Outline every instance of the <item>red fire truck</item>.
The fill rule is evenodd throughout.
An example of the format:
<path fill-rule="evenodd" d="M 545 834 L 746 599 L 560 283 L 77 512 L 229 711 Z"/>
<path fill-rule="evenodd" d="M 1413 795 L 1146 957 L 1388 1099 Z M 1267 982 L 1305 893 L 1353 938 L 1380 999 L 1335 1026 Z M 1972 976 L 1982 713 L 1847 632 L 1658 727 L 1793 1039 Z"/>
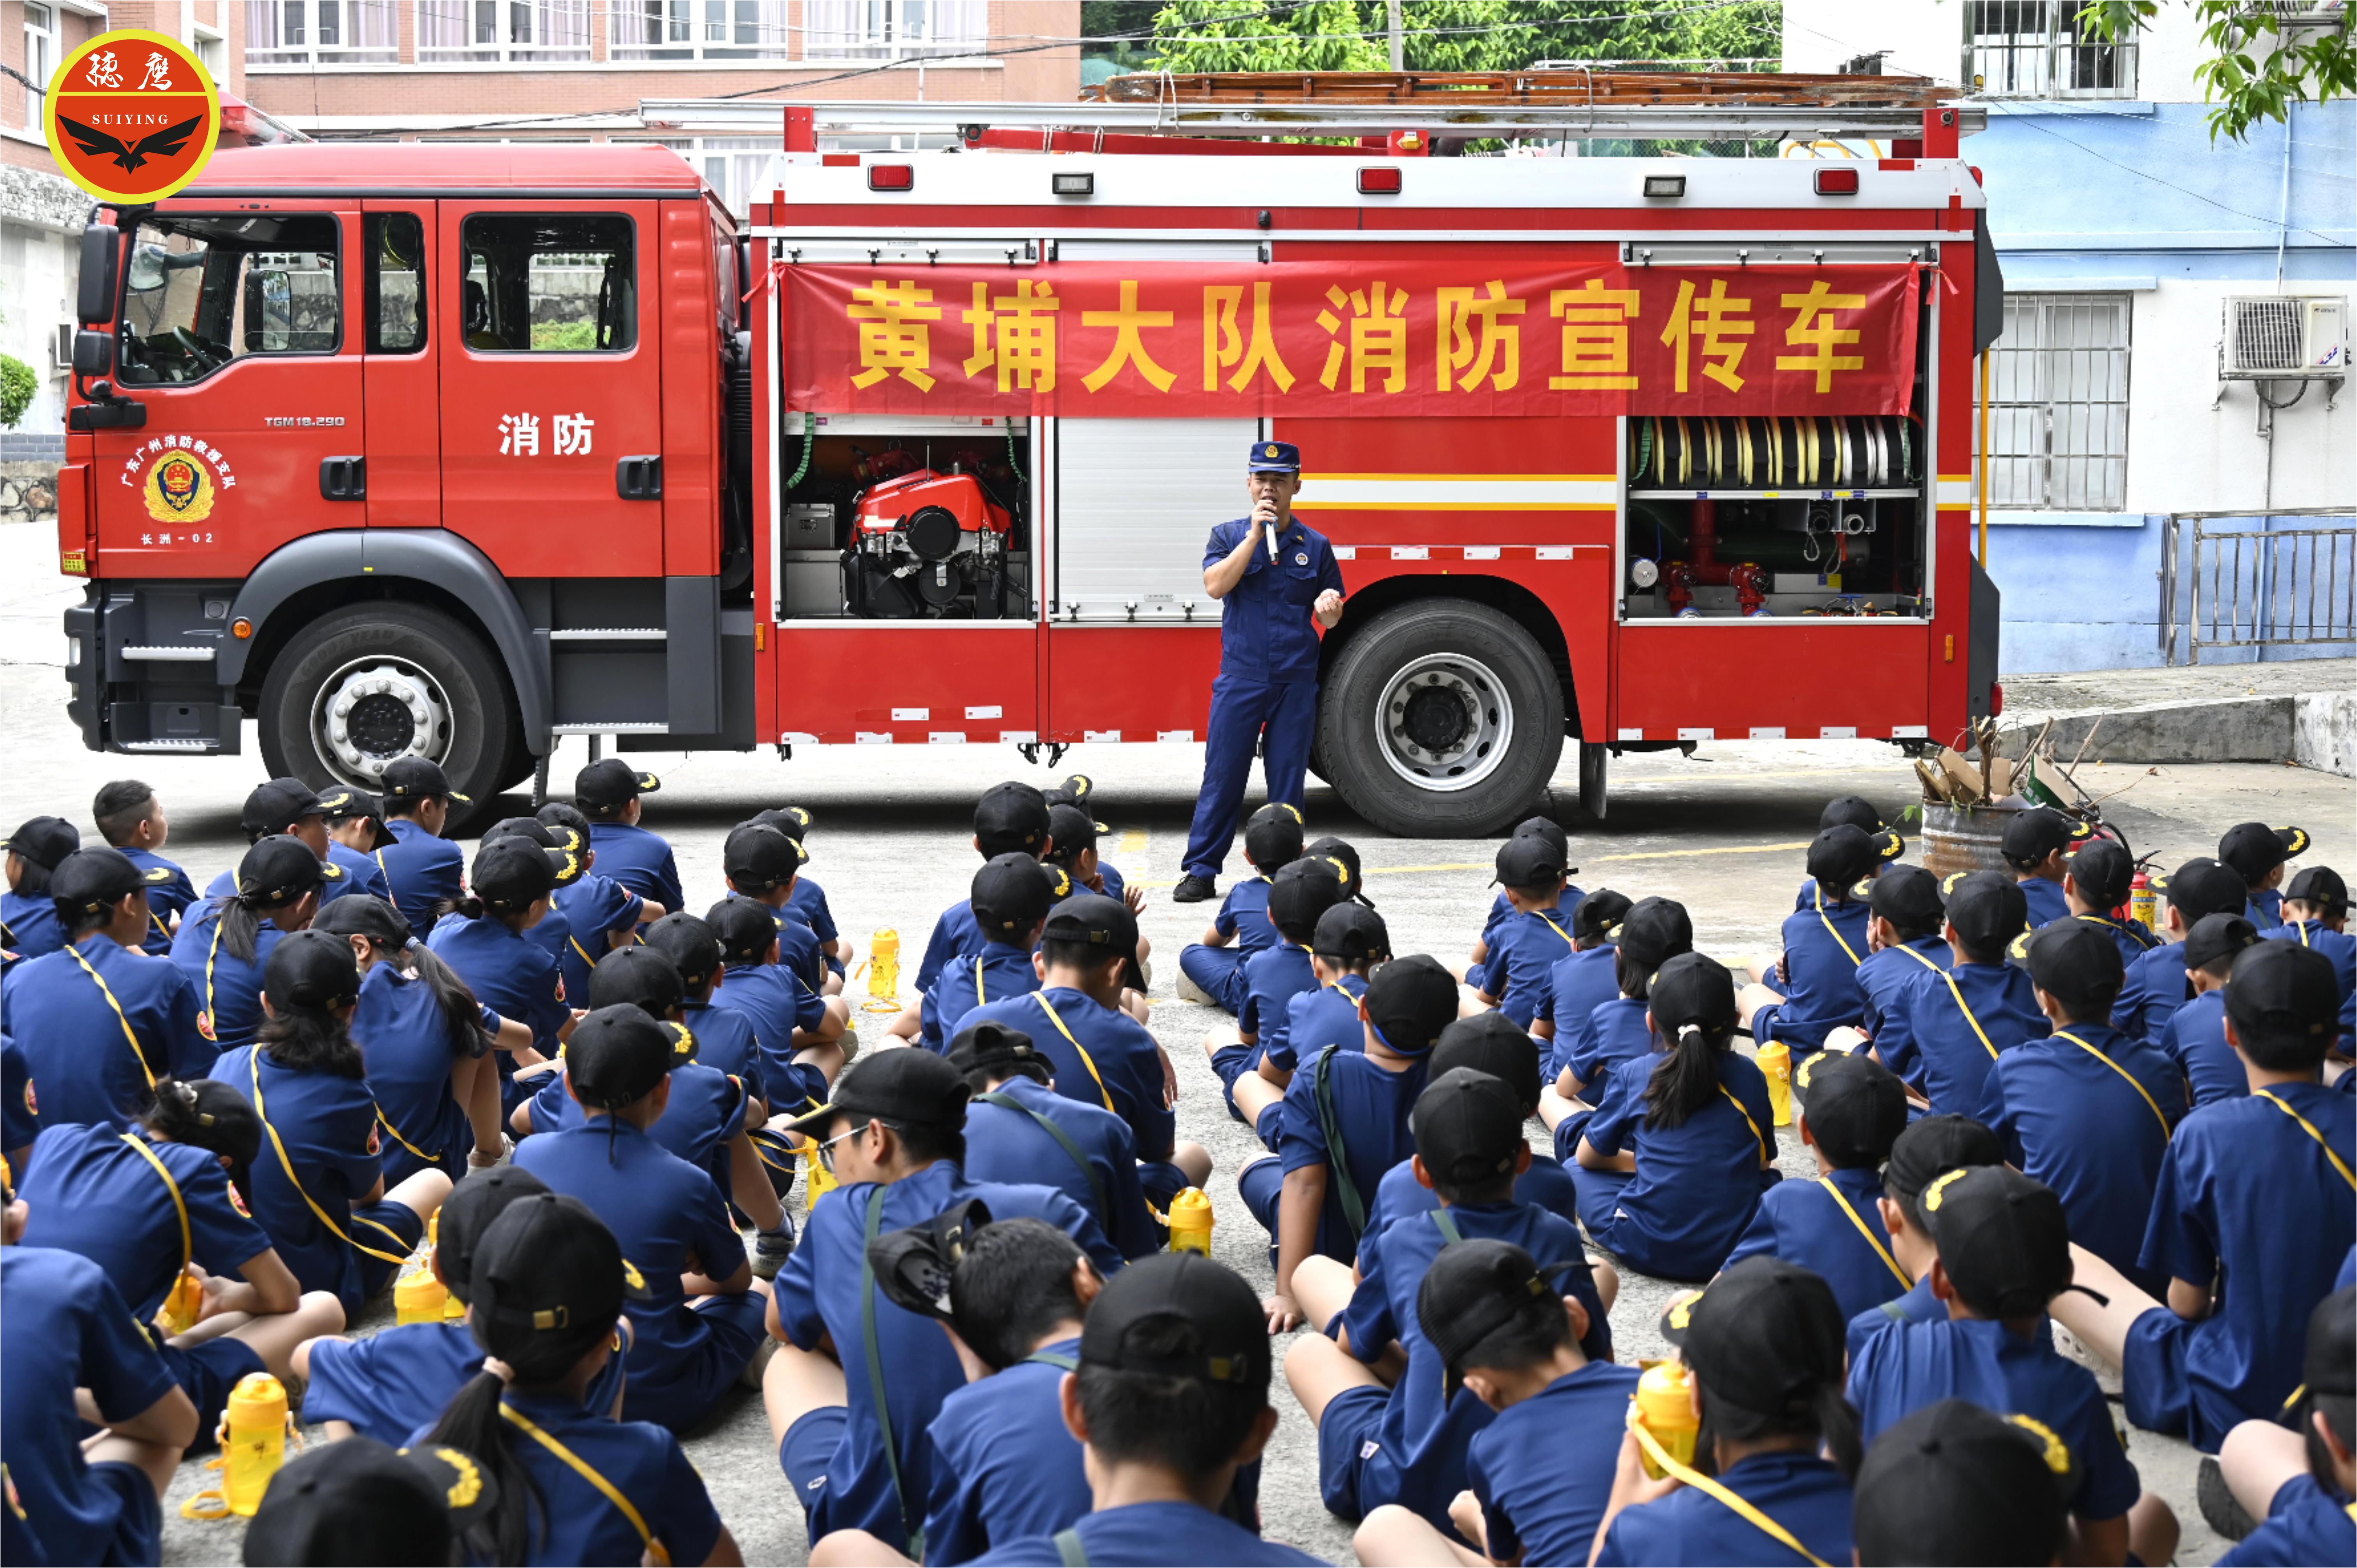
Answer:
<path fill-rule="evenodd" d="M 271 772 L 371 788 L 395 757 L 431 756 L 479 803 L 521 782 L 566 734 L 662 751 L 802 744 L 1015 745 L 1035 758 L 1079 743 L 1200 739 L 1221 634 L 1200 576 L 1207 531 L 1241 511 L 1247 445 L 1290 440 L 1305 454 L 1299 511 L 1338 546 L 1349 607 L 1326 636 L 1315 767 L 1362 816 L 1393 832 L 1492 832 L 1533 806 L 1576 738 L 1585 801 L 1600 813 L 1608 753 L 1738 737 L 1945 739 L 1995 704 L 1996 597 L 1970 548 L 1975 356 L 1996 333 L 1997 278 L 1954 108 L 1931 108 L 1884 158 L 1426 157 L 1426 133 L 1345 146 L 966 127 L 961 146 L 913 154 L 820 152 L 806 111 L 791 112 L 780 188 L 741 227 L 673 152 L 648 146 L 316 145 L 225 149 L 180 196 L 88 230 L 59 538 L 63 568 L 91 581 L 69 614 L 70 712 L 92 749 L 236 755 L 249 716 Z"/>

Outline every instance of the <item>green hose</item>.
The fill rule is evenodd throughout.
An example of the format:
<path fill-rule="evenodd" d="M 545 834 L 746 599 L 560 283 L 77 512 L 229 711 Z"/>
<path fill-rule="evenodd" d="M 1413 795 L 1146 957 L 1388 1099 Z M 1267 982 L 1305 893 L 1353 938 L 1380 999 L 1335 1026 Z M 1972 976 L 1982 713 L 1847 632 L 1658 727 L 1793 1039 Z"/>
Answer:
<path fill-rule="evenodd" d="M 800 460 L 791 477 L 786 481 L 785 489 L 790 493 L 802 479 L 808 471 L 814 446 L 815 436 L 810 424 L 811 416 L 805 414 L 805 431 Z"/>

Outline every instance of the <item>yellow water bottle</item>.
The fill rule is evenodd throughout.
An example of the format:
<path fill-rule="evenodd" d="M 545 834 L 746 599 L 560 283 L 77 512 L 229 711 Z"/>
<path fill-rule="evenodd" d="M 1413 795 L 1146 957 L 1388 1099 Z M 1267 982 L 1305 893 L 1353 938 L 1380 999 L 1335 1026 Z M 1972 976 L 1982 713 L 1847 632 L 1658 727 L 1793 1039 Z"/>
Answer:
<path fill-rule="evenodd" d="M 220 1434 L 224 1460 L 222 1490 L 230 1511 L 244 1518 L 253 1515 L 271 1479 L 283 1464 L 290 1420 L 286 1392 L 275 1378 L 267 1373 L 253 1373 L 242 1378 L 227 1400 Z"/>
<path fill-rule="evenodd" d="M 184 1333 L 195 1326 L 200 1315 L 203 1293 L 201 1282 L 191 1273 L 184 1270 L 174 1281 L 157 1315 L 157 1321 L 167 1337 Z"/>
<path fill-rule="evenodd" d="M 467 1304 L 454 1294 L 446 1291 L 446 1298 L 441 1316 L 442 1321 L 452 1322 L 464 1320 L 468 1311 Z"/>
<path fill-rule="evenodd" d="M 403 1326 L 440 1321 L 445 1317 L 448 1294 L 444 1282 L 429 1268 L 421 1267 L 404 1273 L 397 1280 L 394 1291 L 397 1323 Z"/>
<path fill-rule="evenodd" d="M 1643 1371 L 1631 1400 L 1628 1421 L 1632 1427 L 1641 1428 L 1668 1455 L 1681 1465 L 1692 1465 L 1699 1421 L 1693 1404 L 1689 1375 L 1680 1361 L 1673 1359 L 1660 1362 Z M 1643 1469 L 1649 1477 L 1661 1480 L 1665 1474 L 1651 1453 L 1644 1452 L 1641 1444 Z"/>
<path fill-rule="evenodd" d="M 839 1185 L 832 1172 L 827 1169 L 818 1154 L 815 1140 L 805 1137 L 795 1139 L 793 1145 L 802 1158 L 805 1180 L 805 1205 L 807 1209 Z"/>
<path fill-rule="evenodd" d="M 872 999 L 878 1004 L 897 1004 L 899 956 L 899 944 L 896 929 L 881 928 L 872 936 L 868 971 L 868 991 Z"/>
<path fill-rule="evenodd" d="M 1168 1210 L 1169 1248 L 1171 1251 L 1193 1251 L 1209 1256 L 1214 1217 L 1211 1201 L 1201 1188 L 1189 1187 L 1174 1196 Z"/>
<path fill-rule="evenodd" d="M 1791 1105 L 1790 1057 L 1789 1048 L 1782 1042 L 1770 1042 L 1759 1046 L 1756 1055 L 1756 1064 L 1765 1078 L 1770 1103 L 1774 1125 L 1781 1127 L 1791 1125 Z"/>

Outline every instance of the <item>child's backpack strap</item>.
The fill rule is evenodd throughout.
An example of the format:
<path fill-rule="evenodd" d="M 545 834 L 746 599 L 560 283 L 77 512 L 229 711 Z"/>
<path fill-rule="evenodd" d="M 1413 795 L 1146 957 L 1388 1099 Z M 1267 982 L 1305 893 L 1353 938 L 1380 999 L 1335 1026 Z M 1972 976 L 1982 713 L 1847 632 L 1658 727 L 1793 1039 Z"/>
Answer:
<path fill-rule="evenodd" d="M 888 1469 L 911 1556 L 922 1562 L 924 1536 L 921 1515 L 911 1515 L 909 1498 L 903 1483 L 885 1383 L 876 1322 L 877 1286 L 870 1249 L 878 1237 L 888 1187 L 879 1183 L 872 1187 L 866 1208 L 861 1258 L 860 1291 L 865 1363 Z"/>
<path fill-rule="evenodd" d="M 1030 1118 L 1057 1143 L 1087 1181 L 1094 1201 L 1096 1216 L 1110 1229 L 1112 1217 L 1103 1184 L 1083 1152 L 1063 1129 L 1048 1116 L 1000 1091 L 989 1091 L 974 1097 L 976 1101 L 1018 1112 Z"/>
<path fill-rule="evenodd" d="M 1066 1529 L 1056 1533 L 1052 1539 L 1062 1568 L 1089 1568 L 1090 1561 L 1085 1545 L 1075 1529 Z"/>
<path fill-rule="evenodd" d="M 1312 1067 L 1312 1089 L 1322 1133 L 1329 1155 L 1329 1179 L 1333 1184 L 1354 1242 L 1363 1232 L 1366 1220 L 1366 1207 L 1351 1174 L 1342 1133 L 1333 1098 L 1330 1076 L 1332 1059 L 1340 1047 L 1329 1045 L 1322 1049 Z"/>

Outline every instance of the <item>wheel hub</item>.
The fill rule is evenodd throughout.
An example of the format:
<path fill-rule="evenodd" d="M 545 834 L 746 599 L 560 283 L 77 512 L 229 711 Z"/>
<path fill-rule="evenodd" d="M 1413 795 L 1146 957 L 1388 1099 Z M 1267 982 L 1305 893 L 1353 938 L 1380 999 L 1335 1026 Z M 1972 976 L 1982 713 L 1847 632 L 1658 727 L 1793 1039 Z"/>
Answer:
<path fill-rule="evenodd" d="M 1455 746 L 1473 726 L 1474 721 L 1455 689 L 1436 683 L 1415 687 L 1407 695 L 1401 726 L 1410 741 L 1425 751 L 1442 753 Z"/>
<path fill-rule="evenodd" d="M 1443 652 L 1414 659 L 1391 677 L 1377 705 L 1375 725 L 1379 748 L 1394 772 L 1422 789 L 1452 793 L 1473 786 L 1492 774 L 1508 754 L 1513 728 L 1512 706 L 1502 682 L 1480 660 Z"/>
<path fill-rule="evenodd" d="M 449 704 L 438 683 L 422 669 L 404 660 L 372 656 L 347 665 L 324 682 L 313 704 L 312 732 L 318 757 L 339 779 L 362 789 L 378 789 L 388 763 L 409 755 L 440 760 L 448 749 L 451 733 Z"/>

